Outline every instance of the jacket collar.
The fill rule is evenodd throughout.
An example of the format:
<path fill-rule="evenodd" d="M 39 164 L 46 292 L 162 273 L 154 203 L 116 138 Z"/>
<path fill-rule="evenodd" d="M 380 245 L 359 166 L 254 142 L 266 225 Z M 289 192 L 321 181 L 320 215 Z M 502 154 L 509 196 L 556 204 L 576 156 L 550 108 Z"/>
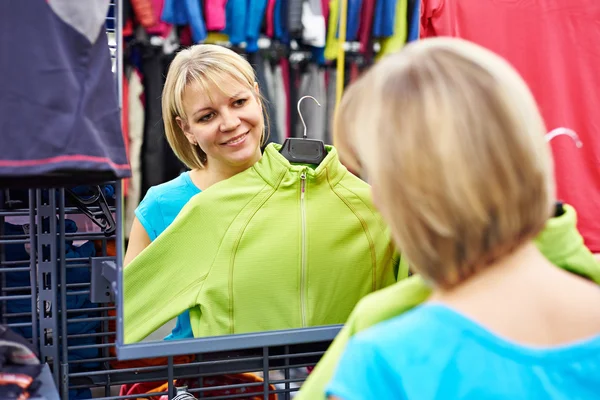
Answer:
<path fill-rule="evenodd" d="M 279 151 L 283 145 L 274 143 L 270 143 L 265 149 L 262 157 L 252 168 L 268 183 L 273 187 L 277 186 L 283 177 L 287 174 L 299 175 L 302 171 L 305 171 L 309 179 L 318 182 L 327 180 L 333 185 L 337 184 L 347 172 L 347 169 L 340 163 L 337 151 L 333 146 L 326 145 L 327 156 L 315 169 L 302 165 L 291 164 Z"/>

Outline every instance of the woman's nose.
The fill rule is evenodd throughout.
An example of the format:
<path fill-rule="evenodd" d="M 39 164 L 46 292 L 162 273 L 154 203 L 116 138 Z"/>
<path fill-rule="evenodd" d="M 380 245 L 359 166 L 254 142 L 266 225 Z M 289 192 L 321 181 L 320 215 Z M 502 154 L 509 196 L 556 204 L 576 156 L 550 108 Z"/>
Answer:
<path fill-rule="evenodd" d="M 239 118 L 236 114 L 236 113 L 231 111 L 221 112 L 222 119 L 220 127 L 220 130 L 226 132 L 224 131 L 229 131 L 234 129 L 238 127 L 241 122 Z"/>

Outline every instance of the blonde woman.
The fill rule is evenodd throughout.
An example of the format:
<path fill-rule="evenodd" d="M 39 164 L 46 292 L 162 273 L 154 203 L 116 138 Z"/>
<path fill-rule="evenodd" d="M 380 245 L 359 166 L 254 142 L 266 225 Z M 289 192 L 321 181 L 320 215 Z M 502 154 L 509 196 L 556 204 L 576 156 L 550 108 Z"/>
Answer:
<path fill-rule="evenodd" d="M 249 168 L 261 158 L 260 147 L 265 137 L 265 122 L 264 103 L 261 99 L 254 71 L 249 63 L 240 55 L 222 46 L 204 44 L 193 46 L 178 53 L 170 66 L 163 91 L 162 106 L 166 137 L 175 154 L 191 170 L 170 181 L 150 188 L 136 210 L 124 262 L 125 266 L 163 232 L 173 221 L 183 207 L 192 197 L 216 183 L 233 176 Z M 193 338 L 188 310 L 179 316 L 175 327 L 167 339 Z"/>
<path fill-rule="evenodd" d="M 361 166 L 370 180 L 375 202 L 390 226 L 399 249 L 417 273 L 427 280 L 433 291 L 427 302 L 401 315 L 359 333 L 351 339 L 327 390 L 329 398 L 346 400 L 369 399 L 588 399 L 597 397 L 600 384 L 600 292 L 597 285 L 552 265 L 532 242 L 551 215 L 555 205 L 551 154 L 543 136 L 546 130 L 531 93 L 517 73 L 504 60 L 481 47 L 458 39 L 441 38 L 419 41 L 378 63 L 347 91 L 335 120 L 335 132 L 347 146 L 339 151 L 357 155 L 345 161 Z"/>

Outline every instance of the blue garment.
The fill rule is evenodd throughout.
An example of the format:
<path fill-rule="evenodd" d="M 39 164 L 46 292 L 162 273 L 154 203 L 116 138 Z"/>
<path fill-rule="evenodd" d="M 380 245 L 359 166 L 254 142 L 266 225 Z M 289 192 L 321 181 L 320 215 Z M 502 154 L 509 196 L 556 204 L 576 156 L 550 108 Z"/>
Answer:
<path fill-rule="evenodd" d="M 380 38 L 391 37 L 394 33 L 397 0 L 377 0 L 375 8 L 373 24 L 373 37 Z"/>
<path fill-rule="evenodd" d="M 394 318 L 361 332 L 351 339 L 327 392 L 344 400 L 373 399 L 417 399 L 421 400 L 440 399 L 539 399 L 568 400 L 597 398 L 600 385 L 600 335 L 591 339 L 564 346 L 547 349 L 536 349 L 515 344 L 500 338 L 473 321 L 442 305 L 425 304 Z"/>
<path fill-rule="evenodd" d="M 291 39 L 290 34 L 288 29 L 287 20 L 288 0 L 276 0 L 274 8 L 274 14 L 273 18 L 274 32 L 275 39 L 279 40 L 282 44 L 289 44 Z"/>
<path fill-rule="evenodd" d="M 162 21 L 175 25 L 190 25 L 193 41 L 196 43 L 203 42 L 206 38 L 208 33 L 205 24 L 200 1 L 198 0 L 165 0 L 161 17 Z"/>
<path fill-rule="evenodd" d="M 226 25 L 224 32 L 229 36 L 229 42 L 233 45 L 239 45 L 245 41 L 246 25 L 247 12 L 248 8 L 247 0 L 227 0 L 226 7 Z"/>
<path fill-rule="evenodd" d="M 247 46 L 246 50 L 249 54 L 258 51 L 258 40 L 260 33 L 261 26 L 264 20 L 267 4 L 267 0 L 249 0 L 246 24 L 246 31 L 245 33 Z"/>
<path fill-rule="evenodd" d="M 421 2 L 417 0 L 409 0 L 408 20 L 409 18 L 407 43 L 418 40 L 420 33 L 420 12 Z"/>
<path fill-rule="evenodd" d="M 151 241 L 155 240 L 174 220 L 186 203 L 195 195 L 201 192 L 194 184 L 191 179 L 189 171 L 183 173 L 178 177 L 165 183 L 150 188 L 143 199 L 135 210 L 135 215 L 146 231 Z M 187 310 L 177 317 L 176 326 L 169 335 L 165 337 L 165 340 L 170 340 L 194 337 L 190 323 L 189 315 L 189 311 Z"/>
<path fill-rule="evenodd" d="M 347 0 L 347 9 L 346 32 L 346 41 L 354 41 L 358 40 L 358 32 L 360 23 L 362 3 L 362 0 Z M 338 21 L 336 37 L 339 38 L 339 17 Z M 384 0 L 380 0 L 376 3 L 380 3 Z"/>

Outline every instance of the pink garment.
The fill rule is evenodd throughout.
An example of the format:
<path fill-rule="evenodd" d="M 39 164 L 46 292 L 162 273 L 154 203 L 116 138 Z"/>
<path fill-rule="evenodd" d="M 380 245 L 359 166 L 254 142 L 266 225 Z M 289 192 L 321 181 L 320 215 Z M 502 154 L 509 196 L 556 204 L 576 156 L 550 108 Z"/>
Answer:
<path fill-rule="evenodd" d="M 329 24 L 328 26 L 329 16 L 329 0 L 321 0 L 322 9 L 322 13 L 324 17 L 325 23 L 328 28 Z"/>
<path fill-rule="evenodd" d="M 209 31 L 221 31 L 225 29 L 226 21 L 226 15 L 225 10 L 226 4 L 226 0 L 205 0 L 204 5 L 204 12 L 206 28 Z"/>
<path fill-rule="evenodd" d="M 286 105 L 285 103 L 286 111 L 286 122 L 285 137 L 288 138 L 291 136 L 291 124 L 290 101 L 291 103 L 290 96 L 290 84 L 291 86 L 290 76 L 289 63 L 287 58 L 282 58 L 280 61 L 280 65 L 282 70 L 282 74 L 286 96 Z"/>
<path fill-rule="evenodd" d="M 268 37 L 273 38 L 274 36 L 274 10 L 276 2 L 276 0 L 268 0 L 267 8 L 266 13 L 266 33 Z"/>
<path fill-rule="evenodd" d="M 147 33 L 154 35 L 158 35 L 164 38 L 168 36 L 172 28 L 172 26 L 166 22 L 162 21 L 161 17 L 165 0 L 151 0 L 153 13 L 157 22 L 153 25 L 147 28 L 146 29 Z"/>

